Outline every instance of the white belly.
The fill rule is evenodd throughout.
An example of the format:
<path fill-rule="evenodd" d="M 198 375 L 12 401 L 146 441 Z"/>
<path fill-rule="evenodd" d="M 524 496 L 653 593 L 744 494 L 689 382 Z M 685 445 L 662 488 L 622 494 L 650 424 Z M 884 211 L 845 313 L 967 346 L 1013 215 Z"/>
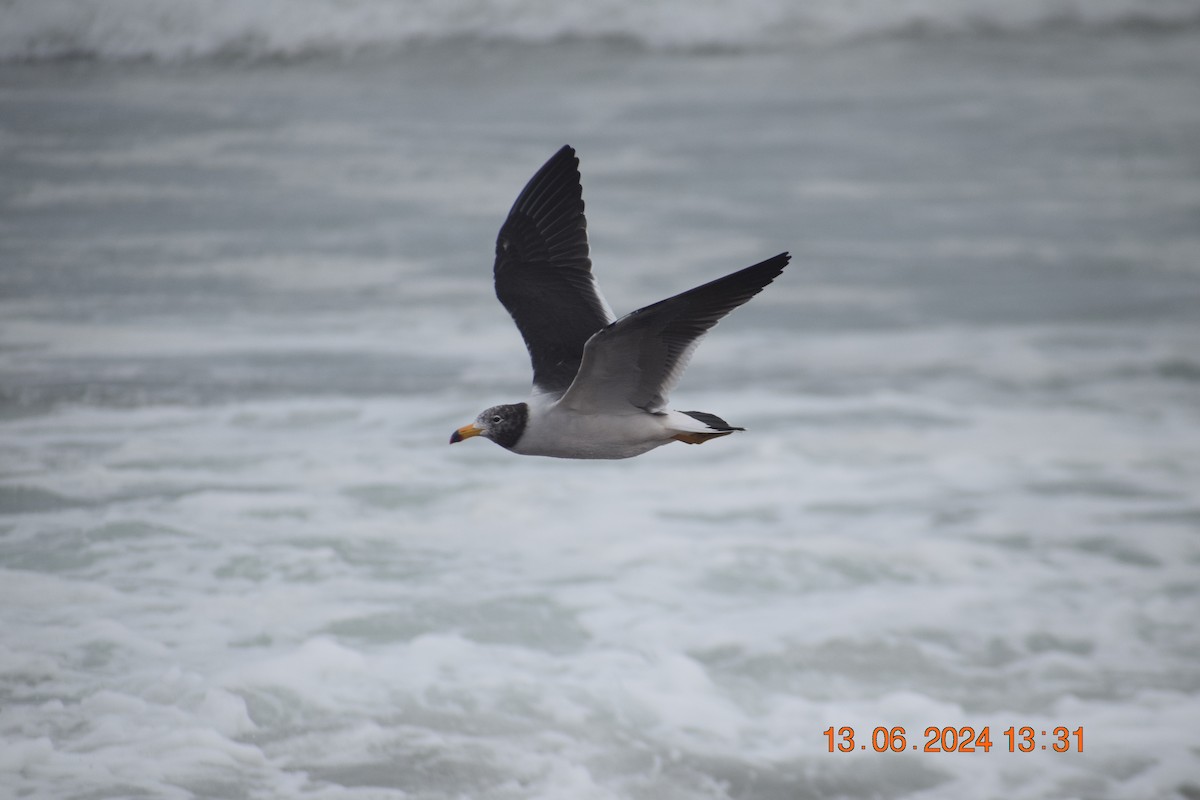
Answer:
<path fill-rule="evenodd" d="M 670 442 L 678 429 L 671 425 L 675 414 L 651 414 L 633 408 L 631 413 L 619 415 L 601 415 L 579 414 L 552 405 L 532 406 L 525 430 L 520 439 L 512 449 L 519 454 L 582 459 L 619 459 L 633 457 Z"/>

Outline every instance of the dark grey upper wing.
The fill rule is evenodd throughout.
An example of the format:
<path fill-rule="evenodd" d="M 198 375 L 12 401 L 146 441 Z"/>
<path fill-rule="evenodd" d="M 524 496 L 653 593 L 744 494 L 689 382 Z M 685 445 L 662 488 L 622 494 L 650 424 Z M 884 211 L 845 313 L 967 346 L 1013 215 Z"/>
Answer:
<path fill-rule="evenodd" d="M 496 295 L 512 316 L 524 339 L 531 358 L 535 390 L 561 395 L 576 377 L 587 339 L 612 321 L 612 314 L 598 290 L 591 272 L 578 160 L 572 147 L 564 146 L 538 171 L 520 193 L 498 235 L 494 270 Z"/>
<path fill-rule="evenodd" d="M 669 393 L 677 383 L 701 337 L 729 312 L 749 300 L 780 274 L 790 259 L 786 252 L 770 259 L 628 314 L 597 333 L 587 344 L 576 379 L 559 403 L 579 411 L 616 413 L 631 407 L 658 412 L 665 407 Z"/>

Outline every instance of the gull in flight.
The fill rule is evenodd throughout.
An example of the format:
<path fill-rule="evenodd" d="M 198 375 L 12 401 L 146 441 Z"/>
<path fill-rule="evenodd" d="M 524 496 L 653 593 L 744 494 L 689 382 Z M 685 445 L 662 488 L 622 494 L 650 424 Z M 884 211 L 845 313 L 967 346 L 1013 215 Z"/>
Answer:
<path fill-rule="evenodd" d="M 583 459 L 618 459 L 632 457 L 673 441 L 697 444 L 743 430 L 708 412 L 668 410 L 668 395 L 676 385 L 702 336 L 728 313 L 749 300 L 780 274 L 791 257 L 784 253 L 615 319 L 592 276 L 577 156 L 571 147 L 565 145 L 538 171 L 520 193 L 498 235 L 494 270 L 495 292 L 523 335 L 533 367 L 533 391 L 528 401 L 492 406 L 452 434 L 450 444 L 480 435 L 517 454 Z"/>

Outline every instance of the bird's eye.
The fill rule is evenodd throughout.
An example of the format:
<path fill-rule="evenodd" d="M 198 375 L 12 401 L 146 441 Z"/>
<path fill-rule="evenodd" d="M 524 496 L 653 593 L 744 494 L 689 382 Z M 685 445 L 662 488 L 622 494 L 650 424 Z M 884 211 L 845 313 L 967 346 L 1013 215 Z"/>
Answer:
<path fill-rule="evenodd" d="M 491 420 L 494 423 L 498 423 L 502 422 L 503 419 L 501 415 L 494 415 Z"/>

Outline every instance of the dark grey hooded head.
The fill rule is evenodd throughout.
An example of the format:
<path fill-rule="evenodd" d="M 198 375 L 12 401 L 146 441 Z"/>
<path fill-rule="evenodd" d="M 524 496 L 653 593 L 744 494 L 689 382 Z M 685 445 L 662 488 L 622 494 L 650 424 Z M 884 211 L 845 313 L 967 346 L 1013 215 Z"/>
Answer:
<path fill-rule="evenodd" d="M 450 438 L 451 444 L 476 436 L 489 438 L 506 449 L 512 449 L 524 433 L 528 418 L 528 404 L 522 403 L 500 405 L 491 407 L 480 413 L 474 422 L 455 431 Z"/>

